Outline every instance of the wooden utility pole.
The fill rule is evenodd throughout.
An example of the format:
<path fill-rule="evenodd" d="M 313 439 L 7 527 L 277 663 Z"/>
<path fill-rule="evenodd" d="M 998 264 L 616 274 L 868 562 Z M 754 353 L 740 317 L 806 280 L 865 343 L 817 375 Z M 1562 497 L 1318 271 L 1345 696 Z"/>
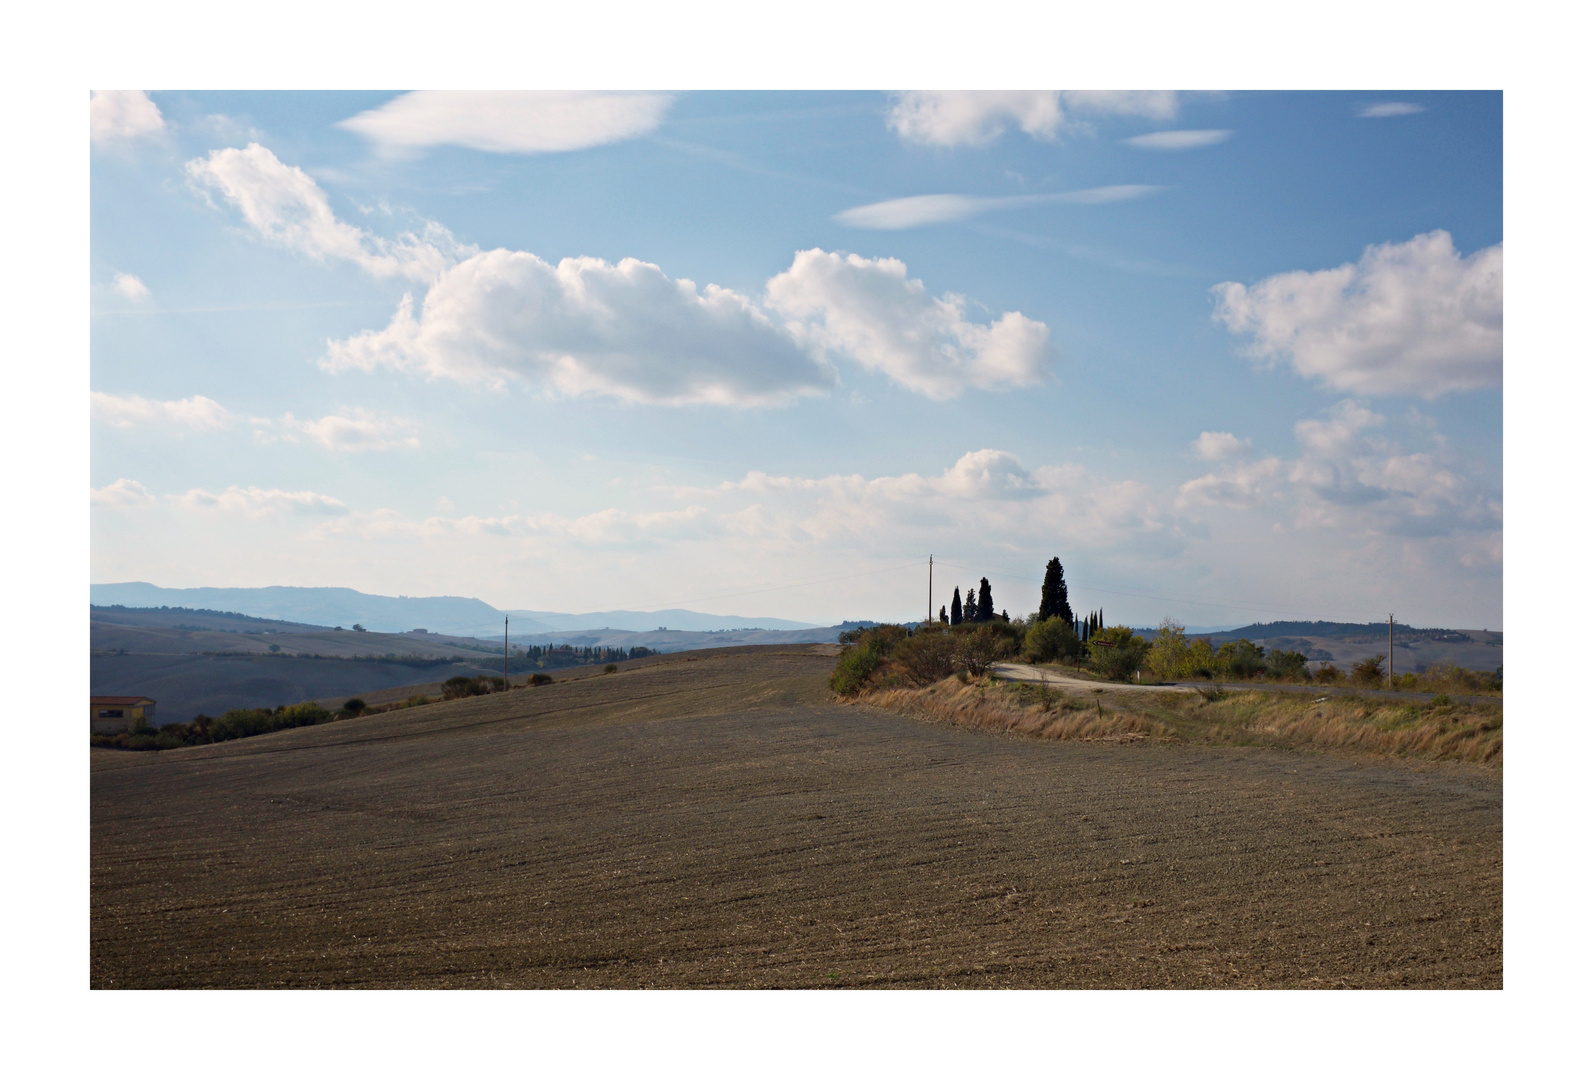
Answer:
<path fill-rule="evenodd" d="M 930 623 L 934 623 L 933 594 L 933 557 L 931 553 L 929 557 L 929 566 L 928 613 L 926 621 Z"/>
<path fill-rule="evenodd" d="M 1394 683 L 1394 616 L 1390 612 L 1389 619 L 1389 646 L 1388 650 L 1389 670 L 1389 687 L 1392 691 Z"/>
<path fill-rule="evenodd" d="M 504 676 L 505 690 L 507 690 L 509 685 L 508 670 L 509 646 L 508 641 L 508 618 L 506 615 L 505 620 L 504 659 Z"/>

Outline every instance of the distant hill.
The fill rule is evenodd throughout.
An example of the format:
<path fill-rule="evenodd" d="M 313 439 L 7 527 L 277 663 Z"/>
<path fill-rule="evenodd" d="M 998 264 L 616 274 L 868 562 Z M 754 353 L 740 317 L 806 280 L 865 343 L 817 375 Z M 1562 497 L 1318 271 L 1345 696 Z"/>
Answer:
<path fill-rule="evenodd" d="M 392 597 L 362 593 L 352 589 L 324 587 L 204 588 L 167 589 L 143 582 L 91 584 L 91 605 L 136 608 L 178 607 L 240 614 L 265 619 L 327 627 L 360 624 L 372 631 L 400 633 L 419 628 L 450 635 L 489 637 L 502 634 L 504 617 L 509 615 L 511 634 L 536 635 L 576 630 L 655 631 L 661 628 L 700 632 L 748 629 L 785 630 L 811 629 L 813 624 L 770 618 L 705 614 L 682 609 L 647 612 L 625 610 L 576 614 L 546 611 L 500 610 L 478 599 L 459 597 Z"/>

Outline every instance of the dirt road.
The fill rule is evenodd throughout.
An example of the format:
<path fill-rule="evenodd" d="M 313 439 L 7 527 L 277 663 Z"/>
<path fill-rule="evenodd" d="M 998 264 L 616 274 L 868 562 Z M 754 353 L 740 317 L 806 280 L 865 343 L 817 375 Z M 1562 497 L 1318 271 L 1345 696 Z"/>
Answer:
<path fill-rule="evenodd" d="M 379 987 L 932 987 L 1501 986 L 1501 784 L 1495 772 L 1389 766 L 1269 750 L 1045 742 L 935 726 L 866 707 L 835 705 L 823 682 L 834 660 L 790 647 L 673 655 L 617 674 L 175 752 L 92 752 L 91 973 L 92 986 Z"/>

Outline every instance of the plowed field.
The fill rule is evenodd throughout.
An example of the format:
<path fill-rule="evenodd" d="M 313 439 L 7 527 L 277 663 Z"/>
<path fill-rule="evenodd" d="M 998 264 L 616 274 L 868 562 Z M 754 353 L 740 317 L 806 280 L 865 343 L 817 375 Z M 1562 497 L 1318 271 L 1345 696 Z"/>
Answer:
<path fill-rule="evenodd" d="M 867 707 L 836 704 L 824 684 L 834 659 L 809 648 L 773 646 L 665 656 L 604 676 L 161 754 L 92 751 L 91 980 L 94 987 L 1491 987 L 1502 985 L 1502 794 L 1497 770 L 1419 766 L 1270 750 L 1049 742 L 941 727 Z"/>

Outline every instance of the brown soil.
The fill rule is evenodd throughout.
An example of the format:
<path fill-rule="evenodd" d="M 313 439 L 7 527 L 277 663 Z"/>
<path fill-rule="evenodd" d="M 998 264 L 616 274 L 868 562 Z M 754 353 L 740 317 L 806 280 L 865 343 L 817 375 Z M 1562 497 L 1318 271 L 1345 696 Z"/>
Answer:
<path fill-rule="evenodd" d="M 1502 984 L 1502 788 L 1497 770 L 1373 763 L 1269 749 L 1037 741 L 927 723 L 870 707 L 837 705 L 824 684 L 834 660 L 799 646 L 674 654 L 622 672 L 187 750 L 140 754 L 92 751 L 91 982 L 94 987 L 1142 987 L 1355 986 L 1498 987 Z"/>

